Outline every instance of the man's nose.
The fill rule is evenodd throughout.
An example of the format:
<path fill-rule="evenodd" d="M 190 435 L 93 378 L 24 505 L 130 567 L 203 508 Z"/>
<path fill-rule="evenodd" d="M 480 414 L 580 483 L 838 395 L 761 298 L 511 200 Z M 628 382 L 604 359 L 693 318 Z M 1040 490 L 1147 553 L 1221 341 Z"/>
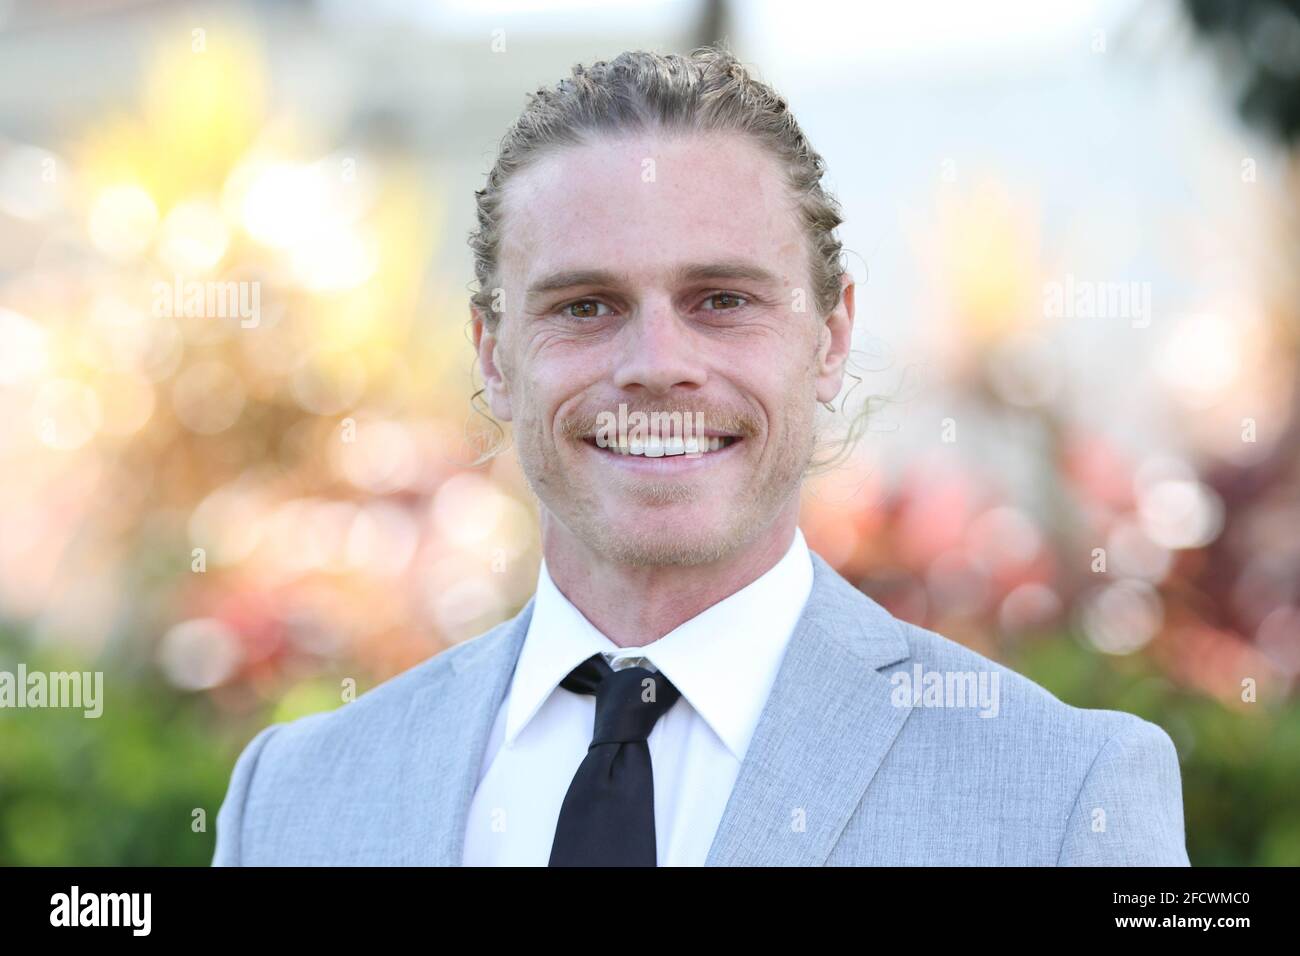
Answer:
<path fill-rule="evenodd" d="M 699 387 L 705 383 L 706 373 L 697 337 L 687 320 L 682 319 L 669 299 L 648 302 L 622 330 L 614 382 L 617 387 L 624 389 L 641 387 L 654 394 L 666 394 L 675 387 Z"/>

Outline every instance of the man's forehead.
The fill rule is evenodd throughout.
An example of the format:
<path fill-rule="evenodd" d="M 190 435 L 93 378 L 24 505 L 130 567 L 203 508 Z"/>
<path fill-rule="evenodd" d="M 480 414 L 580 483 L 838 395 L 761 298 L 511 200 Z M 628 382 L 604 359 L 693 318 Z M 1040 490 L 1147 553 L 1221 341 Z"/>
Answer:
<path fill-rule="evenodd" d="M 781 168 L 775 157 L 750 136 L 733 132 L 653 132 L 590 135 L 583 144 L 554 146 L 532 161 L 513 178 L 512 186 L 516 194 L 535 202 L 539 193 L 550 194 L 557 185 L 584 191 L 606 191 L 633 185 L 658 188 L 661 192 L 702 187 L 718 190 L 730 187 L 739 190 L 773 192 L 781 181 Z"/>
<path fill-rule="evenodd" d="M 734 134 L 697 134 L 668 136 L 649 134 L 564 148 L 523 169 L 509 184 L 503 218 L 502 265 L 524 283 L 571 268 L 607 267 L 628 272 L 677 270 L 683 263 L 702 264 L 723 261 L 748 261 L 770 269 L 800 253 L 800 226 L 795 204 L 776 160 L 750 139 Z"/>

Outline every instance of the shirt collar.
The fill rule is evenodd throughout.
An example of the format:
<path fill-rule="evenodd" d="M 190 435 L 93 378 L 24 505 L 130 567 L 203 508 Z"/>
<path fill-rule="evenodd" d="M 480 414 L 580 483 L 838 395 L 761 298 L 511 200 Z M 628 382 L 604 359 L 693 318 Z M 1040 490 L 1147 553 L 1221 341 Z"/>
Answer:
<path fill-rule="evenodd" d="M 594 626 L 557 588 L 542 560 L 532 616 L 512 681 L 504 741 L 512 743 L 564 677 L 591 654 L 647 657 L 678 689 L 738 760 L 743 760 L 791 636 L 811 592 L 813 575 L 810 553 L 798 527 L 786 553 L 771 569 L 743 588 L 705 610 L 656 641 L 640 647 L 619 648 Z"/>

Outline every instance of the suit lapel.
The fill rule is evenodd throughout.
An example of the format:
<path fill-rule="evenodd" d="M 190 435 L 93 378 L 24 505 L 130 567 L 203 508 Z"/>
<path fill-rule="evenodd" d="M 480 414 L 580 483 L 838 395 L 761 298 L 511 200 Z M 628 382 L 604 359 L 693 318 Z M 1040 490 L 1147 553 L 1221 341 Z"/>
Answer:
<path fill-rule="evenodd" d="M 910 708 L 891 704 L 891 683 L 879 670 L 909 657 L 909 647 L 896 618 L 837 574 L 821 557 L 813 553 L 814 583 L 809 600 L 793 634 L 710 849 L 705 865 L 823 865 L 910 713 Z"/>
<path fill-rule="evenodd" d="M 518 615 L 470 642 L 451 656 L 451 671 L 414 694 L 403 730 L 404 750 L 401 765 L 401 845 L 406 865 L 461 866 L 468 813 L 491 728 L 512 676 L 534 607 L 532 598 Z"/>
<path fill-rule="evenodd" d="M 706 865 L 822 865 L 910 713 L 910 708 L 892 705 L 890 681 L 879 670 L 909 657 L 908 645 L 893 616 L 842 578 L 814 552 L 814 584 L 808 603 L 796 626 L 708 854 Z M 405 721 L 399 777 L 402 862 L 406 865 L 457 866 L 461 863 L 468 813 L 489 735 L 517 661 L 534 607 L 531 599 L 518 615 L 465 645 L 450 657 L 451 668 L 414 693 Z"/>

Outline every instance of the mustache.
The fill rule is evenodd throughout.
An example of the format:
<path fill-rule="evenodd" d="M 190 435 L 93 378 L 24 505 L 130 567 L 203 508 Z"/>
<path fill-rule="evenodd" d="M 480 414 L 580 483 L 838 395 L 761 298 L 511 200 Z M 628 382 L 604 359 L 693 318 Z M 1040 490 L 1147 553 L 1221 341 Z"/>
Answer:
<path fill-rule="evenodd" d="M 754 438 L 759 432 L 758 425 L 750 415 L 732 410 L 714 410 L 677 404 L 637 407 L 621 402 L 627 408 L 623 415 L 630 428 L 636 414 L 644 414 L 647 425 L 656 421 L 664 423 L 680 421 L 682 430 L 697 434 L 696 424 L 701 422 L 703 430 L 720 432 L 745 438 Z M 562 438 L 581 439 L 595 434 L 612 419 L 616 424 L 620 417 L 620 405 L 592 411 L 576 413 L 558 423 L 558 432 Z"/>

